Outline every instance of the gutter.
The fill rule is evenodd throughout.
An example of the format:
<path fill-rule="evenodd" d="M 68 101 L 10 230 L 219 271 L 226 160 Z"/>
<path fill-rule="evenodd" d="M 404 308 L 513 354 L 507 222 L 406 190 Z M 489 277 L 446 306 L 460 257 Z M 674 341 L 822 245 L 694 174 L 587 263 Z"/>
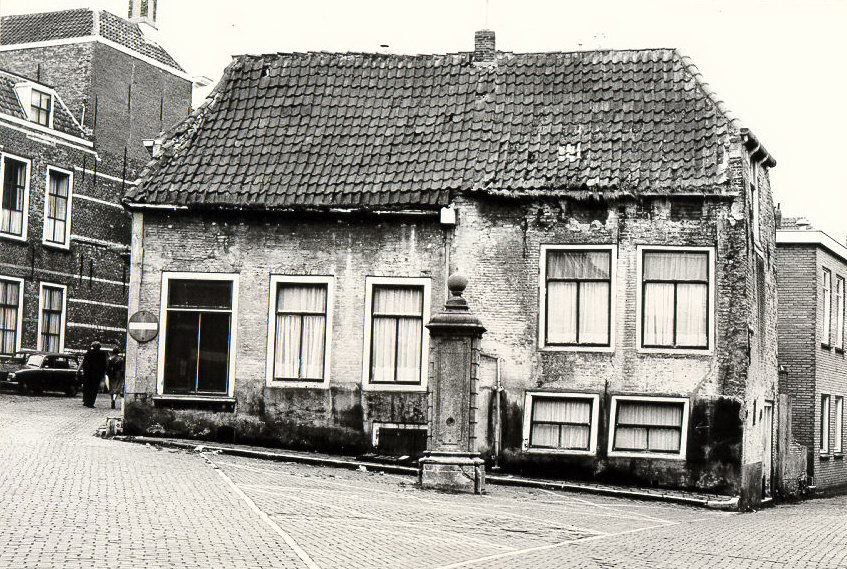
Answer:
<path fill-rule="evenodd" d="M 741 128 L 741 135 L 745 148 L 750 152 L 752 161 L 761 161 L 764 166 L 773 168 L 777 163 L 775 159 L 761 143 L 757 137 L 748 128 Z"/>

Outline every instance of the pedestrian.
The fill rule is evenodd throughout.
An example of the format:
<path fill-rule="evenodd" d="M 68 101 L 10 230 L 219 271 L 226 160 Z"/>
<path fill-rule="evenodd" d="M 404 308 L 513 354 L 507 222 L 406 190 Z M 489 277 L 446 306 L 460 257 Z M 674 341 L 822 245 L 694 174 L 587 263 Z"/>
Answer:
<path fill-rule="evenodd" d="M 83 405 L 88 407 L 93 408 L 96 399 L 97 391 L 104 377 L 108 361 L 108 357 L 106 353 L 101 350 L 101 343 L 94 341 L 84 356 L 80 369 L 83 382 Z"/>
<path fill-rule="evenodd" d="M 125 361 L 121 351 L 120 347 L 115 347 L 108 362 L 106 371 L 109 381 L 111 400 L 111 408 L 116 409 L 116 398 L 119 396 L 123 397 L 125 372 Z"/>

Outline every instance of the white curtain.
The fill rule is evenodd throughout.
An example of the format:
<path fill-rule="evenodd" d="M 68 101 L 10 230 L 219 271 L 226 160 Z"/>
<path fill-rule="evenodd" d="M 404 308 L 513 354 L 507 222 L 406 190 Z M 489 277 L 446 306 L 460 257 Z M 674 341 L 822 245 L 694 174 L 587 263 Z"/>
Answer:
<path fill-rule="evenodd" d="M 708 285 L 696 283 L 678 283 L 677 288 L 677 335 L 676 344 L 684 346 L 704 347 L 708 345 L 707 335 L 708 293 Z"/>
<path fill-rule="evenodd" d="M 576 314 L 577 282 L 569 282 L 553 281 L 548 283 L 547 292 L 548 296 L 547 303 L 547 342 L 559 344 L 577 343 L 577 323 Z"/>
<path fill-rule="evenodd" d="M 692 252 L 648 252 L 644 254 L 643 277 L 645 283 L 643 308 L 644 344 L 655 346 L 678 346 L 707 347 L 708 283 L 708 257 L 706 253 Z M 676 337 L 674 337 L 674 315 L 676 315 Z M 648 282 L 650 281 L 674 281 L 672 282 Z M 677 297 L 674 305 L 674 293 Z"/>
<path fill-rule="evenodd" d="M 59 340 L 60 342 L 62 303 L 62 290 L 58 289 L 44 288 L 43 321 L 43 351 L 49 351 L 56 352 L 60 350 Z"/>
<path fill-rule="evenodd" d="M 65 239 L 67 216 L 67 207 L 69 184 L 69 177 L 64 175 L 59 175 L 50 173 L 49 188 L 46 217 L 45 218 L 45 232 L 48 240 L 58 243 L 64 243 Z"/>
<path fill-rule="evenodd" d="M 661 404 L 645 402 L 618 402 L 614 448 L 618 450 L 637 450 L 661 452 L 676 452 L 680 451 L 683 407 L 678 404 Z"/>
<path fill-rule="evenodd" d="M 13 354 L 16 347 L 16 341 L 19 294 L 19 286 L 17 283 L 0 281 L 0 354 L 10 355 Z"/>
<path fill-rule="evenodd" d="M 547 259 L 547 311 L 547 342 L 557 344 L 607 344 L 609 340 L 609 282 L 600 282 L 591 279 L 610 279 L 610 256 L 609 252 L 585 251 L 549 251 Z M 549 279 L 576 279 L 572 281 L 558 281 Z M 577 303 L 580 315 L 577 322 Z"/>
<path fill-rule="evenodd" d="M 609 342 L 609 322 L 610 312 L 609 302 L 610 286 L 608 282 L 581 282 L 580 287 L 580 296 L 579 341 L 583 344 L 605 344 Z"/>
<path fill-rule="evenodd" d="M 670 283 L 647 283 L 644 288 L 643 325 L 643 336 L 645 345 L 654 346 L 668 346 L 673 345 L 674 295 L 674 285 Z"/>
<path fill-rule="evenodd" d="M 591 413 L 591 402 L 577 399 L 559 399 L 543 397 L 536 397 L 533 402 L 533 408 L 531 444 L 539 447 L 588 450 L 589 445 Z"/>
<path fill-rule="evenodd" d="M 321 380 L 324 376 L 324 361 L 326 330 L 326 287 L 310 285 L 281 285 L 278 290 L 275 342 L 275 379 L 302 379 Z"/>
<path fill-rule="evenodd" d="M 610 253 L 603 251 L 548 251 L 547 258 L 547 277 L 553 279 L 561 278 L 566 279 L 608 279 L 610 274 Z"/>
<path fill-rule="evenodd" d="M 377 382 L 420 382 L 422 326 L 422 312 L 423 290 L 418 287 L 374 287 L 372 301 L 373 323 L 371 343 L 371 380 Z"/>
<path fill-rule="evenodd" d="M 663 252 L 648 252 L 644 253 L 643 279 L 648 280 L 691 281 L 704 281 L 708 280 L 707 254 L 698 252 Z"/>

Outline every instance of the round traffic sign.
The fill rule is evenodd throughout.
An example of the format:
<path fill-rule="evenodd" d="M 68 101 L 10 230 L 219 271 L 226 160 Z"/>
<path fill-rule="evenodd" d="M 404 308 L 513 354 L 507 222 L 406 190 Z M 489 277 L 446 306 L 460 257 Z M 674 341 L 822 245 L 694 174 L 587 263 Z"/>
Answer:
<path fill-rule="evenodd" d="M 159 327 L 156 315 L 149 311 L 142 310 L 135 313 L 129 318 L 128 327 L 128 334 L 139 343 L 147 342 L 153 339 L 157 336 Z"/>

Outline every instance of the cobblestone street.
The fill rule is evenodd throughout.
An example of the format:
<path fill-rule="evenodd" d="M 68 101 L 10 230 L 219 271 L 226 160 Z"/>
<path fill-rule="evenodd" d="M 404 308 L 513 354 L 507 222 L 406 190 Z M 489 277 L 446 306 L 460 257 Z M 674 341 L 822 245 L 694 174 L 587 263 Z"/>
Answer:
<path fill-rule="evenodd" d="M 847 498 L 827 499 L 771 508 L 754 514 L 731 514 L 669 504 L 491 485 L 485 496 L 451 495 L 417 490 L 412 477 L 263 461 L 199 452 L 190 453 L 96 438 L 94 432 L 113 413 L 102 395 L 95 409 L 85 409 L 78 398 L 25 397 L 2 392 L 0 402 L 0 567 L 205 567 L 414 568 L 428 569 L 508 567 L 673 568 L 740 567 L 847 568 Z"/>

